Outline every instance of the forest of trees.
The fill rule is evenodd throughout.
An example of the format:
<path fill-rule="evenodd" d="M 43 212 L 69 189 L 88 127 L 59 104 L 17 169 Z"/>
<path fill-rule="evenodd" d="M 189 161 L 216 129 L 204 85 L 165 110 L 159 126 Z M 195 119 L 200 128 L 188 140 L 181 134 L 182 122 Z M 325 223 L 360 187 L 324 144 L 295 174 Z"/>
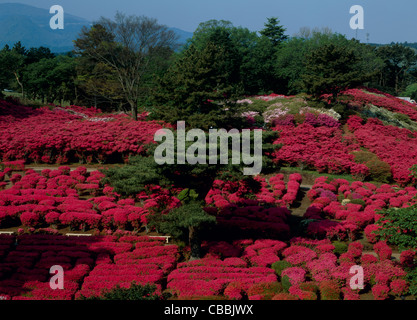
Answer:
<path fill-rule="evenodd" d="M 0 50 L 0 88 L 13 90 L 21 94 L 22 98 L 57 104 L 65 103 L 98 107 L 106 111 L 126 111 L 136 118 L 139 111 L 152 111 L 155 116 L 170 122 L 192 113 L 198 123 L 200 113 L 206 118 L 216 118 L 214 114 L 218 111 L 208 100 L 226 103 L 244 95 L 276 93 L 290 95 L 304 92 L 316 97 L 328 92 L 334 96 L 347 87 L 362 85 L 379 89 L 397 96 L 405 95 L 417 99 L 417 55 L 411 46 L 394 43 L 387 45 L 369 45 L 333 32 L 327 28 L 317 29 L 302 28 L 299 33 L 291 37 L 286 34 L 286 29 L 276 17 L 268 18 L 262 30 L 255 32 L 243 27 L 236 27 L 230 21 L 212 20 L 201 23 L 185 45 L 178 47 L 175 34 L 154 19 L 142 16 L 128 16 L 118 13 L 113 19 L 101 18 L 90 28 L 84 28 L 74 43 L 74 50 L 66 54 L 56 55 L 47 48 L 24 48 L 19 41 L 12 47 L 6 46 Z"/>

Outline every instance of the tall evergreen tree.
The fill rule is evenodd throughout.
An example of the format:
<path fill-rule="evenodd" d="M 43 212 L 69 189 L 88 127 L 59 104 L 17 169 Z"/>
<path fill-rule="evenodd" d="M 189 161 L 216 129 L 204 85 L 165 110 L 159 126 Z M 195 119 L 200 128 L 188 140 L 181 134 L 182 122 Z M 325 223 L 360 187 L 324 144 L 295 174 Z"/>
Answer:
<path fill-rule="evenodd" d="M 267 37 L 275 47 L 279 45 L 281 43 L 288 39 L 288 35 L 285 34 L 286 29 L 281 25 L 279 24 L 280 22 L 277 17 L 270 17 L 272 18 L 267 18 L 267 21 L 264 26 L 265 26 L 263 30 L 259 31 L 261 35 Z"/>
<path fill-rule="evenodd" d="M 346 88 L 358 85 L 363 81 L 364 75 L 354 68 L 359 59 L 354 50 L 343 46 L 337 46 L 333 44 L 326 44 L 309 53 L 306 58 L 306 67 L 305 72 L 302 76 L 304 87 L 308 93 L 312 94 L 317 97 L 325 93 L 330 93 L 335 100 L 338 93 Z"/>
<path fill-rule="evenodd" d="M 198 49 L 193 45 L 190 46 L 160 80 L 154 94 L 154 106 L 152 110 L 151 117 L 157 119 L 161 119 L 174 124 L 178 121 L 185 121 L 188 126 L 196 128 L 207 129 L 211 127 L 227 127 L 232 125 L 235 110 L 233 101 L 234 97 L 234 89 L 228 79 L 228 62 L 226 58 L 227 53 L 223 47 L 210 42 L 202 49 Z"/>

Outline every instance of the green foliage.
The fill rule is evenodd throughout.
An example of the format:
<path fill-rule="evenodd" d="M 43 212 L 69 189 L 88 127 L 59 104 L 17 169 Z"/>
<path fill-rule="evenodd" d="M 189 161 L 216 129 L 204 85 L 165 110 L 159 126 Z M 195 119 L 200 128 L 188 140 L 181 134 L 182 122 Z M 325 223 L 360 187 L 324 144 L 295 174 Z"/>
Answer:
<path fill-rule="evenodd" d="M 391 168 L 389 164 L 385 162 L 378 159 L 373 159 L 369 161 L 364 164 L 369 168 L 370 174 L 370 178 L 375 181 L 384 183 L 388 183 L 390 180 L 392 176 L 391 172 Z"/>
<path fill-rule="evenodd" d="M 355 204 L 359 204 L 363 206 L 364 207 L 366 206 L 366 202 L 364 200 L 360 199 L 353 199 L 348 203 Z"/>
<path fill-rule="evenodd" d="M 61 55 L 54 58 L 44 58 L 27 66 L 23 78 L 27 95 L 34 99 L 39 99 L 51 102 L 63 100 L 73 101 L 75 88 L 74 81 L 76 77 L 76 64 L 75 59 L 68 56 Z"/>
<path fill-rule="evenodd" d="M 363 81 L 364 77 L 359 71 L 355 69 L 355 63 L 359 62 L 360 58 L 354 50 L 345 46 L 340 46 L 333 44 L 326 44 L 314 50 L 306 56 L 306 66 L 305 72 L 302 76 L 304 88 L 310 93 L 317 97 L 325 93 L 331 94 L 334 100 L 339 92 L 349 87 L 355 86 L 359 84 Z"/>
<path fill-rule="evenodd" d="M 367 163 L 368 161 L 378 159 L 378 157 L 377 155 L 373 153 L 368 151 L 360 150 L 361 151 L 356 151 L 352 152 L 353 156 L 354 156 L 354 160 L 356 163 L 363 164 Z"/>
<path fill-rule="evenodd" d="M 347 252 L 348 249 L 348 245 L 346 243 L 338 241 L 335 241 L 331 243 L 335 246 L 335 249 L 332 251 L 337 255 L 341 255 L 343 253 Z"/>
<path fill-rule="evenodd" d="M 185 241 L 188 237 L 188 242 L 191 248 L 191 260 L 198 259 L 201 257 L 201 242 L 200 233 L 202 229 L 206 229 L 210 226 L 216 224 L 216 218 L 203 210 L 203 203 L 195 201 L 190 201 L 190 202 L 172 210 L 167 214 L 161 215 L 157 215 L 150 216 L 150 224 L 148 225 L 155 226 L 160 232 L 167 233 L 180 240 Z"/>
<path fill-rule="evenodd" d="M 274 46 L 278 46 L 281 43 L 288 39 L 288 37 L 285 33 L 286 29 L 281 25 L 279 25 L 280 22 L 277 17 L 270 17 L 272 18 L 267 18 L 267 22 L 264 25 L 264 29 L 260 31 L 260 34 L 270 40 Z"/>
<path fill-rule="evenodd" d="M 384 216 L 375 223 L 383 227 L 376 231 L 375 234 L 379 235 L 383 241 L 385 240 L 389 243 L 397 246 L 401 249 L 417 248 L 417 206 L 415 205 L 405 208 L 391 208 L 383 210 L 378 213 Z"/>
<path fill-rule="evenodd" d="M 406 122 L 406 123 L 410 123 L 411 121 L 410 117 L 408 115 L 400 113 L 395 113 L 394 117 L 399 121 Z"/>
<path fill-rule="evenodd" d="M 413 83 L 409 85 L 408 85 L 405 90 L 401 95 L 401 96 L 408 97 L 412 97 L 410 98 L 415 99 L 413 98 L 417 93 L 417 83 Z"/>
<path fill-rule="evenodd" d="M 209 143 L 206 143 L 205 156 L 206 162 L 193 164 L 188 163 L 180 164 L 176 161 L 178 158 L 177 131 L 174 134 L 174 163 L 162 165 L 157 164 L 154 157 L 155 151 L 158 145 L 151 145 L 147 147 L 147 154 L 138 156 L 130 157 L 128 164 L 122 167 L 116 167 L 103 170 L 106 176 L 103 181 L 113 186 L 117 192 L 125 196 L 133 195 L 145 190 L 147 185 L 160 185 L 166 188 L 176 187 L 193 189 L 198 195 L 198 200 L 203 200 L 207 194 L 216 178 L 223 178 L 227 176 L 228 179 L 254 181 L 253 176 L 247 175 L 243 175 L 243 169 L 247 166 L 243 163 L 242 154 L 237 165 L 232 163 L 232 138 L 227 140 L 227 150 L 222 150 L 221 144 L 217 142 L 217 158 L 212 165 L 208 160 L 213 159 L 209 152 Z M 274 171 L 278 168 L 272 161 L 271 153 L 279 149 L 281 145 L 274 145 L 273 142 L 277 136 L 277 132 L 269 131 L 264 131 L 262 135 L 262 173 L 266 173 Z M 221 160 L 222 152 L 227 152 L 228 163 L 222 165 Z M 185 141 L 185 151 L 194 144 L 194 141 Z M 253 130 L 251 133 L 251 141 L 253 141 Z M 205 142 L 210 141 L 207 134 Z"/>
<path fill-rule="evenodd" d="M 373 47 L 366 45 L 354 40 L 349 40 L 344 36 L 340 34 L 330 32 L 308 31 L 307 33 L 293 37 L 282 44 L 278 52 L 275 66 L 276 76 L 283 80 L 288 94 L 295 94 L 303 91 L 302 75 L 306 73 L 306 58 L 310 53 L 323 46 L 332 44 L 338 47 L 343 47 L 348 50 L 352 50 L 358 58 L 356 62 L 352 61 L 347 62 L 353 70 L 367 76 L 369 78 L 377 73 L 383 66 L 383 61 L 377 56 Z M 329 64 L 328 68 L 333 69 L 333 64 Z M 334 59 L 332 57 L 329 61 Z"/>
<path fill-rule="evenodd" d="M 290 281 L 290 279 L 286 274 L 283 278 L 282 276 L 281 283 L 283 288 L 285 292 L 289 292 L 289 290 L 292 285 Z"/>
<path fill-rule="evenodd" d="M 277 282 L 272 282 L 274 283 L 268 282 L 261 282 L 253 285 L 249 288 L 248 292 L 248 296 L 259 295 L 263 296 L 263 300 L 271 300 L 272 297 L 278 293 L 282 293 L 283 292 L 283 288 L 281 283 Z"/>
<path fill-rule="evenodd" d="M 235 27 L 230 21 L 220 20 L 211 20 L 200 23 L 186 46 L 184 51 L 179 55 L 181 57 L 188 48 L 193 45 L 201 51 L 210 41 L 230 52 L 228 65 L 230 70 L 228 78 L 234 87 L 242 89 L 245 94 L 268 94 L 272 92 L 279 92 L 282 86 L 280 79 L 275 76 L 275 64 L 277 49 L 279 45 L 286 37 L 283 33 L 285 29 L 278 25 L 276 18 L 272 18 L 263 31 L 265 35 L 259 35 L 255 32 L 243 27 Z"/>
<path fill-rule="evenodd" d="M 218 128 L 237 127 L 233 125 L 238 120 L 234 117 L 236 108 L 234 95 L 237 90 L 228 77 L 228 54 L 225 49 L 210 41 L 202 50 L 192 44 L 158 82 L 158 87 L 153 94 L 154 104 L 151 114 L 152 119 L 160 119 L 174 124 L 178 121 L 185 121 L 187 126 L 194 128 L 208 129 L 211 127 Z"/>
<path fill-rule="evenodd" d="M 129 158 L 129 164 L 121 167 L 115 167 L 102 170 L 102 172 L 107 176 L 103 179 L 103 183 L 108 183 L 112 185 L 118 193 L 124 196 L 127 196 L 136 194 L 146 190 L 146 185 L 169 185 L 170 181 L 165 177 L 159 174 L 159 168 L 152 156 L 136 156 Z"/>
<path fill-rule="evenodd" d="M 407 85 L 410 81 L 410 72 L 417 60 L 417 55 L 414 50 L 401 44 L 397 43 L 380 47 L 376 49 L 377 54 L 383 61 L 385 65 L 380 75 L 380 86 L 389 87 L 393 89 L 395 95 L 399 95 L 404 89 L 405 91 Z"/>
<path fill-rule="evenodd" d="M 271 266 L 271 267 L 275 272 L 278 276 L 281 276 L 282 271 L 292 266 L 289 262 L 285 261 L 275 261 Z"/>
<path fill-rule="evenodd" d="M 409 283 L 409 293 L 415 296 L 417 295 L 417 268 L 415 268 L 407 270 L 407 273 L 406 278 Z"/>
<path fill-rule="evenodd" d="M 190 201 L 194 201 L 197 200 L 198 196 L 198 194 L 192 189 L 186 188 L 179 193 L 177 197 L 181 202 L 186 203 Z"/>
<path fill-rule="evenodd" d="M 166 300 L 169 296 L 165 294 L 161 295 L 155 294 L 156 286 L 153 284 L 147 284 L 143 285 L 137 284 L 134 281 L 130 286 L 130 288 L 121 288 L 119 284 L 115 289 L 104 291 L 101 296 L 94 296 L 86 298 L 81 296 L 80 300 Z"/>
<path fill-rule="evenodd" d="M 301 282 L 299 286 L 301 290 L 306 291 L 312 292 L 317 295 L 318 294 L 319 288 L 315 282 L 311 281 L 307 282 L 303 282 L 302 284 Z"/>
<path fill-rule="evenodd" d="M 121 102 L 129 105 L 132 116 L 137 121 L 137 105 L 144 91 L 144 86 L 147 90 L 149 86 L 145 82 L 149 74 L 154 74 L 156 65 L 165 61 L 172 55 L 176 36 L 173 31 L 164 26 L 157 23 L 156 19 L 152 19 L 145 16 L 127 16 L 117 11 L 114 20 L 101 17 L 91 28 L 84 27 L 78 39 L 74 41 L 76 52 L 82 61 L 81 76 L 80 80 L 86 83 L 86 89 L 90 88 L 89 84 L 94 86 L 95 81 L 89 75 L 89 71 L 100 72 L 104 71 L 102 78 L 108 81 L 108 85 L 101 90 L 93 90 L 91 94 L 102 93 L 102 97 L 117 103 Z M 95 64 L 100 64 L 100 69 L 96 69 Z M 107 93 L 106 87 L 113 89 Z"/>
<path fill-rule="evenodd" d="M 338 283 L 333 280 L 327 280 L 329 281 L 325 281 L 321 282 L 319 287 L 321 300 L 339 300 L 340 298 L 341 291 L 339 287 Z"/>
<path fill-rule="evenodd" d="M 410 172 L 410 176 L 415 177 L 413 178 L 417 179 L 417 164 L 413 165 L 410 169 L 409 167 Z"/>
<path fill-rule="evenodd" d="M 0 84 L 4 87 L 0 89 L 5 89 L 5 86 L 9 86 L 14 89 L 20 89 L 22 96 L 24 93 L 23 88 L 24 90 L 22 79 L 23 72 L 25 65 L 25 51 L 21 46 L 19 41 L 11 50 L 5 47 L 0 52 Z"/>
<path fill-rule="evenodd" d="M 189 228 L 200 228 L 205 225 L 216 224 L 216 218 L 210 215 L 203 210 L 201 202 L 191 201 L 190 202 L 172 210 L 167 214 L 162 216 L 158 226 L 159 230 L 181 240 L 188 239 L 189 233 Z"/>
<path fill-rule="evenodd" d="M 365 164 L 369 169 L 370 175 L 369 173 L 369 178 L 374 181 L 385 183 L 389 182 L 392 176 L 391 172 L 391 168 L 389 164 L 379 159 L 377 155 L 371 152 L 362 150 L 360 151 L 356 151 L 352 152 L 354 159 L 356 163 Z"/>
<path fill-rule="evenodd" d="M 373 105 L 369 105 L 360 111 L 364 118 L 376 118 L 382 121 L 386 125 L 391 125 L 415 131 L 417 130 L 417 123 L 411 120 L 407 115 L 399 113 L 392 112 L 382 107 L 378 107 Z"/>

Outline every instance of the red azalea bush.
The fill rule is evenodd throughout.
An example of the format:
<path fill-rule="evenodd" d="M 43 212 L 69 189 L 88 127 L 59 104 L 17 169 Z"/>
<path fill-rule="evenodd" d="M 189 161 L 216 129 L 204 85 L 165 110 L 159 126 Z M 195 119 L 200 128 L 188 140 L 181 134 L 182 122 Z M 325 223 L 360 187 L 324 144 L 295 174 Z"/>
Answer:
<path fill-rule="evenodd" d="M 384 300 L 388 299 L 388 294 L 390 290 L 390 288 L 386 285 L 377 284 L 372 287 L 372 293 L 374 297 L 375 300 Z"/>
<path fill-rule="evenodd" d="M 374 250 L 377 254 L 380 260 L 387 260 L 391 259 L 392 251 L 392 249 L 388 246 L 386 242 L 382 241 L 377 242 L 379 243 L 374 244 L 373 248 Z"/>
<path fill-rule="evenodd" d="M 374 232 L 381 227 L 374 223 L 379 220 L 381 216 L 378 211 L 385 208 L 410 206 L 416 202 L 417 190 L 413 187 L 402 188 L 385 184 L 378 187 L 370 183 L 358 181 L 350 182 L 343 179 L 330 179 L 326 177 L 320 177 L 316 179 L 314 184 L 307 194 L 312 203 L 303 216 L 306 221 L 310 220 L 306 228 L 307 235 L 311 237 L 344 240 L 348 239 L 353 240 L 357 239 L 363 230 L 365 235 L 370 243 L 376 243 L 378 237 Z"/>
<path fill-rule="evenodd" d="M 242 206 L 243 205 L 260 205 L 264 204 L 282 206 L 290 206 L 296 199 L 302 179 L 300 174 L 296 173 L 289 176 L 289 180 L 286 187 L 283 174 L 277 174 L 271 177 L 267 180 L 258 176 L 254 178 L 259 182 L 260 186 L 259 190 L 255 190 L 244 181 L 238 181 L 234 182 L 230 181 L 215 180 L 211 189 L 205 198 L 207 205 L 213 205 L 218 208 L 223 208 L 232 205 Z"/>
<path fill-rule="evenodd" d="M 207 296 L 224 294 L 225 288 L 232 282 L 240 282 L 242 290 L 246 292 L 253 284 L 265 282 L 268 283 L 274 283 L 277 279 L 272 269 L 260 267 L 242 267 L 242 263 L 246 264 L 243 260 L 234 258 L 227 258 L 223 260 L 208 257 L 206 258 L 186 263 L 179 263 L 174 271 L 169 274 L 167 287 L 175 295 L 179 297 Z"/>
<path fill-rule="evenodd" d="M 24 176 L 10 188 L 6 190 L 0 190 L 0 227 L 16 226 L 20 223 L 28 227 L 40 227 L 49 225 L 55 228 L 69 226 L 73 230 L 104 229 L 134 229 L 139 230 L 147 225 L 147 217 L 150 209 L 168 210 L 179 205 L 180 201 L 168 191 L 158 186 L 149 186 L 149 192 L 139 195 L 137 199 L 122 199 L 114 192 L 108 193 L 109 196 L 102 195 L 104 187 L 100 181 L 105 175 L 98 171 L 87 172 L 84 166 L 71 171 L 69 167 L 62 166 L 54 170 L 44 169 L 40 174 L 32 170 L 27 170 Z M 142 206 L 137 206 L 136 201 L 142 202 Z M 79 181 L 84 181 L 88 184 L 80 184 Z M 87 195 L 82 192 L 88 190 Z M 82 198 L 86 195 L 87 199 Z"/>
<path fill-rule="evenodd" d="M 355 137 L 361 145 L 377 155 L 381 159 L 390 165 L 394 181 L 404 185 L 414 181 L 410 174 L 409 170 L 416 162 L 417 156 L 416 149 L 417 133 L 406 129 L 393 126 L 385 125 L 378 119 L 368 119 L 366 123 L 357 116 L 351 116 L 348 122 L 349 129 L 354 132 Z"/>
<path fill-rule="evenodd" d="M 273 130 L 278 131 L 281 135 L 274 143 L 284 145 L 274 155 L 274 159 L 277 163 L 295 166 L 300 166 L 313 168 L 320 172 L 335 173 L 333 174 L 344 173 L 351 173 L 355 175 L 368 175 L 369 171 L 367 167 L 363 165 L 354 163 L 354 156 L 349 153 L 352 151 L 359 150 L 360 145 L 351 141 L 346 140 L 342 143 L 342 131 L 335 127 L 315 127 L 308 124 L 302 124 L 296 127 L 288 126 L 275 126 Z"/>
<path fill-rule="evenodd" d="M 109 159 L 126 160 L 129 155 L 142 153 L 146 144 L 153 142 L 154 133 L 163 127 L 156 121 L 134 121 L 126 115 L 118 115 L 98 116 L 99 111 L 73 106 L 78 112 L 69 112 L 68 109 L 58 108 L 51 110 L 45 107 L 34 111 L 19 105 L 13 105 L 0 101 L 0 107 L 3 111 L 0 121 L 0 134 L 3 138 L 0 142 L 0 158 L 4 161 L 19 159 L 29 162 L 63 163 L 79 161 L 84 162 L 103 162 Z M 9 108 L 13 108 L 14 112 L 10 112 Z M 19 116 L 20 112 L 25 116 Z M 9 116 L 4 116 L 5 112 Z"/>
<path fill-rule="evenodd" d="M 100 296 L 105 289 L 111 289 L 119 285 L 126 288 L 134 281 L 142 284 L 149 283 L 156 284 L 160 294 L 161 281 L 174 267 L 178 257 L 177 247 L 173 245 L 164 246 L 164 239 L 133 236 L 118 237 L 94 236 L 90 237 L 74 238 L 63 236 L 39 235 L 23 235 L 17 237 L 17 246 L 15 250 L 11 250 L 0 263 L 0 294 L 7 294 L 14 300 L 42 300 L 47 299 L 68 300 L 85 297 Z M 52 265 L 61 265 L 64 270 L 64 290 L 51 290 L 49 283 L 49 270 Z M 134 245 L 148 249 L 132 258 L 116 259 L 112 263 L 112 259 L 122 255 L 135 252 Z M 14 236 L 0 236 L 0 245 L 8 243 L 9 250 L 15 241 Z"/>
<path fill-rule="evenodd" d="M 372 88 L 358 88 L 354 89 L 349 89 L 342 92 L 342 95 L 349 95 L 353 97 L 353 103 L 358 106 L 363 107 L 370 104 L 387 109 L 390 111 L 404 114 L 409 116 L 411 120 L 417 121 L 417 109 L 415 105 L 407 101 L 398 98 L 391 95 Z"/>

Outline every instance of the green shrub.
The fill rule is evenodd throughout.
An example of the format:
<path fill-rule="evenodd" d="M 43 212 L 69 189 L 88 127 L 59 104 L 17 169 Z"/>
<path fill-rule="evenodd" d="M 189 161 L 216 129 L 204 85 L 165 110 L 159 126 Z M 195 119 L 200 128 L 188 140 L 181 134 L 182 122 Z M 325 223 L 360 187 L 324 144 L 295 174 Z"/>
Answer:
<path fill-rule="evenodd" d="M 414 205 L 406 208 L 391 208 L 379 211 L 379 213 L 384 217 L 380 219 L 375 223 L 383 227 L 373 232 L 380 236 L 382 240 L 385 240 L 389 243 L 397 246 L 401 249 L 417 248 L 417 205 Z"/>
<path fill-rule="evenodd" d="M 354 157 L 354 161 L 359 164 L 364 164 L 372 160 L 378 160 L 378 159 L 377 155 L 371 152 L 362 150 L 360 151 L 356 151 L 352 152 L 352 153 Z"/>
<path fill-rule="evenodd" d="M 338 241 L 335 241 L 331 243 L 335 246 L 335 249 L 333 251 L 335 254 L 340 255 L 348 251 L 348 245 L 346 243 Z"/>
<path fill-rule="evenodd" d="M 298 298 L 294 296 L 287 293 L 278 293 L 277 295 L 273 296 L 271 300 L 298 300 Z"/>
<path fill-rule="evenodd" d="M 365 165 L 369 168 L 370 174 L 370 178 L 375 181 L 384 183 L 388 183 L 390 180 L 392 176 L 391 172 L 391 168 L 389 164 L 385 162 L 378 159 L 374 159 L 365 163 Z"/>
<path fill-rule="evenodd" d="M 411 121 L 408 115 L 400 113 L 395 113 L 394 116 L 395 119 L 399 121 L 405 122 L 406 123 L 410 123 Z"/>
<path fill-rule="evenodd" d="M 353 199 L 349 202 L 352 204 L 359 204 L 363 206 L 364 207 L 366 206 L 366 202 L 364 200 L 360 199 Z"/>
<path fill-rule="evenodd" d="M 346 105 L 342 104 L 336 104 L 332 107 L 334 111 L 338 113 L 343 116 L 345 114 L 346 110 Z"/>
<path fill-rule="evenodd" d="M 409 293 L 416 296 L 417 294 L 417 268 L 412 268 L 414 269 L 406 270 L 407 272 L 406 278 L 409 283 Z"/>
<path fill-rule="evenodd" d="M 355 163 L 364 164 L 369 168 L 370 175 L 369 173 L 369 178 L 375 181 L 385 183 L 389 182 L 392 176 L 391 172 L 391 168 L 389 164 L 379 159 L 377 155 L 371 152 L 362 150 L 360 151 L 351 152 L 353 153 Z"/>
<path fill-rule="evenodd" d="M 308 106 L 313 108 L 324 109 L 328 108 L 328 104 L 323 101 L 319 100 L 320 101 L 314 100 L 309 100 L 308 102 Z"/>
<path fill-rule="evenodd" d="M 304 123 L 306 116 L 305 114 L 298 114 L 300 113 L 294 115 L 294 120 L 296 124 L 296 125 L 300 125 L 300 124 Z"/>
<path fill-rule="evenodd" d="M 284 290 L 284 291 L 288 293 L 290 288 L 292 285 L 290 281 L 290 278 L 286 275 L 283 277 L 282 277 L 281 281 L 282 287 Z"/>
<path fill-rule="evenodd" d="M 282 271 L 292 266 L 291 263 L 290 263 L 286 261 L 275 261 L 271 266 L 271 268 L 275 271 L 278 276 L 281 276 Z"/>
<path fill-rule="evenodd" d="M 321 300 L 339 300 L 340 298 L 341 291 L 336 281 L 330 280 L 325 280 L 320 283 L 319 288 L 320 292 Z"/>
<path fill-rule="evenodd" d="M 248 293 L 247 291 L 248 296 L 259 295 L 263 296 L 264 301 L 265 300 L 271 300 L 273 296 L 274 296 L 279 293 L 283 293 L 283 287 L 281 283 L 277 282 L 272 283 L 268 282 L 261 282 L 253 285 L 249 288 Z"/>
<path fill-rule="evenodd" d="M 121 288 L 118 284 L 114 289 L 105 291 L 101 296 L 93 296 L 88 298 L 82 297 L 79 299 L 84 300 L 163 300 L 168 298 L 169 296 L 168 294 L 164 294 L 161 296 L 155 293 L 157 286 L 148 284 L 144 285 L 136 284 L 134 281 L 129 288 Z"/>
<path fill-rule="evenodd" d="M 304 282 L 299 285 L 299 286 L 301 290 L 306 291 L 312 292 L 316 294 L 318 293 L 319 288 L 315 282 L 310 281 L 308 282 Z"/>
<path fill-rule="evenodd" d="M 337 196 L 337 200 L 338 202 L 342 202 L 345 198 L 343 194 L 341 194 Z"/>

